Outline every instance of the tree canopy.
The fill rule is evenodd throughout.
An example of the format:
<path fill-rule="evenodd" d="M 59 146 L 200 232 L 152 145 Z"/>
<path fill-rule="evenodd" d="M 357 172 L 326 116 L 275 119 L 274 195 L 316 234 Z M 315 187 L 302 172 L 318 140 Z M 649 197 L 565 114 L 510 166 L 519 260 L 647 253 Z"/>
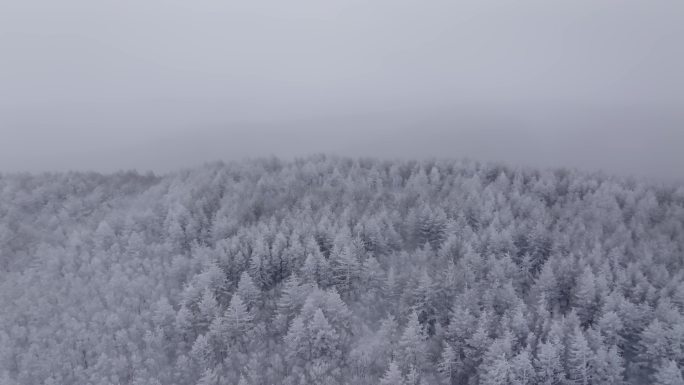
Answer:
<path fill-rule="evenodd" d="M 541 170 L 451 160 L 395 161 L 340 158 L 320 155 L 291 161 L 268 159 L 211 164 L 162 176 L 124 172 L 108 175 L 81 173 L 0 176 L 0 383 L 17 384 L 414 384 L 683 384 L 684 349 L 684 186 L 568 170 Z"/>

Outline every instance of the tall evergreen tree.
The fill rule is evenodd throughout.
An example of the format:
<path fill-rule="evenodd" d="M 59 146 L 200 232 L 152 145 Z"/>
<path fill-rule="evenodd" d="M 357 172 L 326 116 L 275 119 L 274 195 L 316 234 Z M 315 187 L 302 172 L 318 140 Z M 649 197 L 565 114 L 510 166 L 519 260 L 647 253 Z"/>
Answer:
<path fill-rule="evenodd" d="M 561 343 L 557 340 L 550 340 L 544 342 L 539 345 L 535 361 L 535 365 L 537 376 L 537 384 L 544 385 L 558 385 L 562 383 L 564 379 L 564 374 L 561 359 Z"/>
<path fill-rule="evenodd" d="M 570 345 L 568 349 L 568 378 L 572 383 L 582 385 L 587 385 L 593 382 L 595 366 L 595 360 L 593 351 L 590 348 L 582 330 L 576 328 L 570 340 Z"/>
<path fill-rule="evenodd" d="M 241 274 L 240 279 L 238 283 L 237 289 L 237 293 L 244 302 L 248 309 L 254 309 L 258 302 L 261 293 L 254 283 L 250 275 L 246 271 Z"/>
<path fill-rule="evenodd" d="M 412 366 L 421 367 L 425 361 L 426 357 L 425 343 L 426 337 L 422 328 L 418 320 L 418 314 L 414 311 L 410 316 L 399 341 L 400 357 L 404 368 L 408 368 Z"/>
<path fill-rule="evenodd" d="M 387 370 L 383 376 L 380 380 L 380 385 L 404 385 L 404 380 L 398 365 L 395 361 L 391 361 Z"/>
<path fill-rule="evenodd" d="M 684 379 L 682 376 L 681 370 L 675 362 L 671 360 L 667 360 L 659 367 L 655 373 L 654 378 L 654 385 L 684 385 Z"/>

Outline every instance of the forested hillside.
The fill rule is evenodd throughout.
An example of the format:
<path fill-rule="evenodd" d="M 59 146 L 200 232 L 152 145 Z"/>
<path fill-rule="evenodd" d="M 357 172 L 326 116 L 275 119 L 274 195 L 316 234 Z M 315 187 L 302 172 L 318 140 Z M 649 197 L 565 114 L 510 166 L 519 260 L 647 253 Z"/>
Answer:
<path fill-rule="evenodd" d="M 79 173 L 0 176 L 0 384 L 151 384 L 221 384 L 250 385 L 303 384 L 396 385 L 441 384 L 684 384 L 684 187 L 564 170 L 542 171 L 463 161 L 385 161 L 318 156 L 289 162 L 269 159 L 210 165 L 162 176 L 121 173 L 110 175 Z"/>

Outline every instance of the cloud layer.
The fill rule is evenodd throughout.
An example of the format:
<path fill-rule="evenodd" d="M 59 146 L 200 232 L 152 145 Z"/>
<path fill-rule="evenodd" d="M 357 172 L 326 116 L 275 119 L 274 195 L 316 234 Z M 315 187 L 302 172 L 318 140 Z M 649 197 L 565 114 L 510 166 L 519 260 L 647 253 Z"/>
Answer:
<path fill-rule="evenodd" d="M 466 156 L 536 165 L 567 165 L 619 172 L 682 177 L 683 159 L 675 142 L 683 143 L 684 77 L 679 69 L 684 67 L 683 28 L 684 4 L 680 1 L 514 1 L 329 1 L 298 0 L 286 2 L 166 1 L 63 1 L 31 0 L 0 5 L 0 44 L 4 54 L 0 66 L 0 170 L 93 169 L 107 171 L 122 168 L 165 170 L 210 160 L 273 154 L 291 156 L 326 151 L 352 155 L 405 156 Z"/>

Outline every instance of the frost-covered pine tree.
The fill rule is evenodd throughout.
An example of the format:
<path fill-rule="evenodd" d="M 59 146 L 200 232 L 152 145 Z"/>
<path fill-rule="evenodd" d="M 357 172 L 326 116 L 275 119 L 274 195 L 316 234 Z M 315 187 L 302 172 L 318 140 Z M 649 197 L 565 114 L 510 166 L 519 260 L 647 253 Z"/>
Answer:
<path fill-rule="evenodd" d="M 624 381 L 624 360 L 618 350 L 617 346 L 614 345 L 607 349 L 603 346 L 600 347 L 596 353 L 595 366 L 595 376 L 594 381 L 601 384 L 612 385 L 621 385 Z"/>
<path fill-rule="evenodd" d="M 422 328 L 418 320 L 418 314 L 414 312 L 408 317 L 408 322 L 405 327 L 398 344 L 402 366 L 407 369 L 412 366 L 421 367 L 426 358 L 425 343 L 426 338 Z"/>
<path fill-rule="evenodd" d="M 200 318 L 198 323 L 200 327 L 208 327 L 209 325 L 218 314 L 219 312 L 219 306 L 213 291 L 209 289 L 204 289 L 201 299 L 198 305 Z"/>
<path fill-rule="evenodd" d="M 246 305 L 249 310 L 254 309 L 261 295 L 261 291 L 257 288 L 252 279 L 250 275 L 245 271 L 241 274 L 237 289 L 237 293 Z"/>
<path fill-rule="evenodd" d="M 562 383 L 564 379 L 563 365 L 561 359 L 561 342 L 555 339 L 553 340 L 545 341 L 539 345 L 537 352 L 537 356 L 535 360 L 536 378 L 537 378 L 536 383 L 540 385 L 558 385 Z"/>
<path fill-rule="evenodd" d="M 598 306 L 596 295 L 595 277 L 590 267 L 587 266 L 581 274 L 575 287 L 574 300 L 578 315 L 583 325 L 589 324 L 594 321 L 594 316 L 597 310 Z"/>
<path fill-rule="evenodd" d="M 325 357 L 329 359 L 337 358 L 340 352 L 339 349 L 339 337 L 337 333 L 327 320 L 321 309 L 317 309 L 313 317 L 308 326 L 309 335 L 312 357 L 319 358 Z"/>
<path fill-rule="evenodd" d="M 338 252 L 333 254 L 332 259 L 332 270 L 336 286 L 341 294 L 347 295 L 350 294 L 355 286 L 355 282 L 360 278 L 361 265 L 357 258 L 357 257 L 350 247 L 344 247 Z"/>
<path fill-rule="evenodd" d="M 684 385 L 684 380 L 682 376 L 682 373 L 678 365 L 674 361 L 670 360 L 666 360 L 660 367 L 658 367 L 654 375 L 654 385 Z"/>
<path fill-rule="evenodd" d="M 511 364 L 504 354 L 503 354 L 497 358 L 491 359 L 481 370 L 480 379 L 479 383 L 482 385 L 503 385 L 511 383 Z"/>
<path fill-rule="evenodd" d="M 309 349 L 307 335 L 307 331 L 303 319 L 300 317 L 296 317 L 291 323 L 287 333 L 284 338 L 284 347 L 291 365 L 299 365 L 309 358 Z"/>
<path fill-rule="evenodd" d="M 380 380 L 380 385 L 404 385 L 404 379 L 398 365 L 395 361 L 391 361 L 387 370 Z"/>
<path fill-rule="evenodd" d="M 238 294 L 234 294 L 232 297 L 229 305 L 225 312 L 223 317 L 227 325 L 228 333 L 236 337 L 242 335 L 252 327 L 252 322 L 254 317 L 252 313 L 248 311 L 247 307 Z"/>
<path fill-rule="evenodd" d="M 219 377 L 215 370 L 212 368 L 207 368 L 202 374 L 198 381 L 197 380 L 197 385 L 218 385 L 219 381 Z"/>
<path fill-rule="evenodd" d="M 301 285 L 299 278 L 293 274 L 285 281 L 281 291 L 281 295 L 277 303 L 278 312 L 285 317 L 288 318 L 294 315 L 299 309 L 303 303 L 306 296 L 305 289 Z"/>
<path fill-rule="evenodd" d="M 532 364 L 532 361 L 528 350 L 523 350 L 512 358 L 510 365 L 510 381 L 512 385 L 531 385 L 535 383 L 535 370 Z"/>
<path fill-rule="evenodd" d="M 447 383 L 451 383 L 458 369 L 457 364 L 457 360 L 458 358 L 454 349 L 448 343 L 444 343 L 444 346 L 442 351 L 440 360 L 438 364 L 438 369 Z"/>
<path fill-rule="evenodd" d="M 638 354 L 640 362 L 644 367 L 652 370 L 659 366 L 661 363 L 668 359 L 668 351 L 669 347 L 668 332 L 665 325 L 657 319 L 655 319 L 642 331 L 639 337 Z"/>
<path fill-rule="evenodd" d="M 590 348 L 582 330 L 576 328 L 570 340 L 570 345 L 568 348 L 568 361 L 567 365 L 568 371 L 568 378 L 573 384 L 584 385 L 588 385 L 593 382 L 595 363 L 594 353 Z"/>

